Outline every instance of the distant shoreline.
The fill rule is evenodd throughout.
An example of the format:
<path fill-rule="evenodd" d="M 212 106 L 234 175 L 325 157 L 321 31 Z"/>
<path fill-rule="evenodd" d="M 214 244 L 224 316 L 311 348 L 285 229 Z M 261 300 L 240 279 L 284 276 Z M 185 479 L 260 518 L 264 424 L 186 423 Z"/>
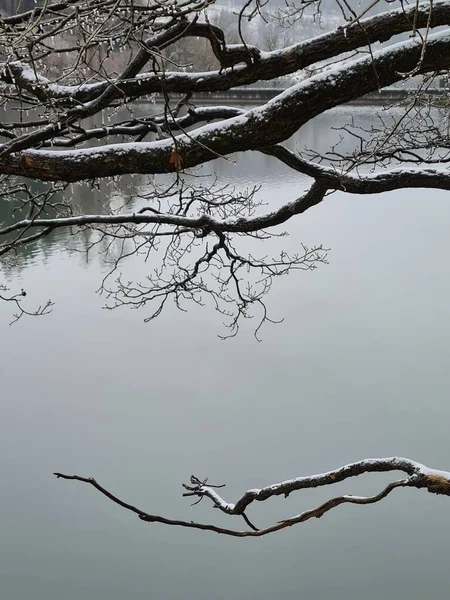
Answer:
<path fill-rule="evenodd" d="M 206 103 L 216 103 L 225 101 L 229 104 L 257 104 L 271 99 L 284 91 L 284 88 L 250 88 L 236 88 L 219 92 L 202 93 L 194 94 L 192 99 Z M 406 101 L 418 91 L 414 89 L 390 88 L 386 88 L 379 91 L 371 93 L 355 100 L 350 101 L 347 105 L 384 105 Z M 446 100 L 442 104 L 447 104 L 446 98 L 450 91 L 446 89 L 433 89 L 420 93 L 424 101 L 441 96 Z M 172 98 L 182 98 L 182 94 L 171 94 Z M 157 101 L 163 101 L 163 97 L 158 94 Z"/>

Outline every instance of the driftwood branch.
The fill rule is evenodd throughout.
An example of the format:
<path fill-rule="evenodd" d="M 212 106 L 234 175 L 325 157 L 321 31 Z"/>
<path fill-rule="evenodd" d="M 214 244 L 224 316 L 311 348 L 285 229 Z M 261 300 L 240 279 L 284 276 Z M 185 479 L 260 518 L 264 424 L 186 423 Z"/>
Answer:
<path fill-rule="evenodd" d="M 217 486 L 208 486 L 205 481 L 191 475 L 190 484 L 184 484 L 184 496 L 190 497 L 207 498 L 212 501 L 214 507 L 229 515 L 241 515 L 251 529 L 247 530 L 234 530 L 214 525 L 167 518 L 149 513 L 121 500 L 98 483 L 95 479 L 55 472 L 55 477 L 70 480 L 74 480 L 89 484 L 116 504 L 136 514 L 142 521 L 204 530 L 235 537 L 260 537 L 315 518 L 319 518 L 334 508 L 343 504 L 367 505 L 379 502 L 396 489 L 403 487 L 425 489 L 434 494 L 450 496 L 450 472 L 431 469 L 407 458 L 393 457 L 387 458 L 362 460 L 325 473 L 288 480 L 260 489 L 253 489 L 246 492 L 234 503 L 228 503 L 216 492 Z M 370 496 L 343 495 L 335 497 L 316 507 L 262 529 L 257 529 L 248 518 L 245 512 L 252 503 L 265 501 L 272 497 L 282 495 L 286 497 L 297 491 L 332 485 L 368 473 L 402 471 L 407 477 L 391 482 L 377 494 Z"/>

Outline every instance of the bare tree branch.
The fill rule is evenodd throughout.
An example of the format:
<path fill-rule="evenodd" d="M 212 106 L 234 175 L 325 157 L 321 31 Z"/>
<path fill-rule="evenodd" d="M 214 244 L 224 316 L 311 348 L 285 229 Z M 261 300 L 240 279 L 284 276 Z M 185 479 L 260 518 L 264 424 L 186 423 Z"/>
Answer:
<path fill-rule="evenodd" d="M 16 312 L 13 314 L 13 318 L 10 325 L 12 325 L 24 316 L 42 316 L 50 313 L 54 303 L 49 300 L 43 305 L 33 310 L 27 309 L 23 306 L 23 301 L 27 294 L 23 288 L 20 292 L 13 294 L 4 294 L 9 291 L 7 287 L 1 284 L 0 285 L 0 300 L 8 303 L 12 303 L 15 307 Z"/>
<path fill-rule="evenodd" d="M 257 149 L 276 144 L 286 139 L 312 118 L 325 111 L 401 79 L 401 73 L 416 65 L 421 55 L 421 44 L 413 39 L 395 45 L 370 56 L 336 68 L 332 72 L 315 76 L 291 88 L 267 104 L 225 121 L 197 129 L 189 135 L 183 134 L 176 138 L 177 153 L 185 169 L 231 153 Z M 60 127 L 64 127 L 77 118 L 76 114 L 57 126 L 49 126 L 36 133 L 26 134 L 19 139 L 4 146 L 8 154 L 0 155 L 0 170 L 5 173 L 51 180 L 74 181 L 130 173 L 162 173 L 180 170 L 170 157 L 174 148 L 174 140 L 170 139 L 149 143 L 127 143 L 61 152 L 45 150 L 28 150 L 24 152 L 14 152 L 38 142 L 43 142 Z M 440 33 L 429 37 L 427 44 L 427 53 L 422 65 L 421 72 L 446 68 L 449 64 L 450 37 L 448 33 Z"/>
<path fill-rule="evenodd" d="M 91 485 L 113 502 L 137 515 L 143 521 L 210 531 L 234 537 L 260 537 L 315 518 L 319 518 L 334 508 L 343 504 L 363 505 L 377 503 L 386 497 L 394 490 L 401 487 L 424 489 L 437 495 L 450 495 L 450 473 L 428 468 L 421 464 L 406 458 L 394 457 L 388 458 L 362 460 L 325 473 L 285 481 L 260 489 L 247 491 L 233 504 L 227 502 L 215 491 L 215 487 L 206 485 L 206 482 L 192 475 L 190 484 L 182 485 L 187 491 L 182 495 L 187 497 L 210 498 L 214 507 L 229 515 L 242 515 L 251 529 L 239 531 L 208 524 L 172 519 L 148 513 L 119 499 L 99 484 L 95 479 L 60 473 L 53 473 L 58 478 L 80 481 Z M 361 496 L 345 495 L 334 497 L 317 507 L 303 512 L 290 518 L 282 520 L 269 527 L 258 529 L 249 521 L 245 513 L 250 504 L 255 501 L 265 501 L 274 496 L 282 495 L 286 497 L 296 491 L 331 485 L 368 473 L 386 472 L 400 471 L 406 474 L 406 478 L 394 481 L 373 496 Z"/>
<path fill-rule="evenodd" d="M 8 270 L 20 252 L 60 231 L 87 240 L 84 249 L 100 253 L 109 271 L 99 287 L 107 307 L 150 307 L 146 321 L 159 315 L 170 298 L 183 311 L 188 302 L 212 304 L 235 336 L 243 319 L 256 316 L 255 336 L 271 318 L 264 301 L 276 278 L 296 270 L 311 270 L 328 260 L 325 246 L 298 244 L 299 252 L 290 255 L 282 248 L 273 255 L 258 249 L 266 239 L 288 234 L 279 227 L 317 205 L 335 191 L 358 194 L 373 194 L 411 187 L 449 190 L 449 145 L 445 122 L 432 114 L 437 104 L 447 102 L 445 92 L 431 94 L 432 84 L 450 66 L 450 31 L 450 4 L 443 0 L 417 2 L 410 6 L 387 4 L 392 10 L 370 16 L 373 9 L 380 10 L 379 0 L 357 9 L 347 0 L 336 3 L 340 24 L 309 39 L 301 25 L 310 10 L 319 20 L 325 16 L 321 2 L 288 3 L 274 22 L 291 25 L 290 42 L 276 40 L 270 52 L 262 51 L 262 37 L 252 36 L 259 26 L 274 25 L 269 5 L 261 0 L 243 1 L 235 13 L 223 11 L 213 0 L 181 0 L 177 2 L 137 2 L 133 0 L 71 0 L 44 4 L 16 15 L 6 15 L 0 22 L 0 104 L 5 113 L 0 126 L 0 254 L 3 269 Z M 420 74 L 421 82 L 397 120 L 382 114 L 379 125 L 366 128 L 348 121 L 339 128 L 339 140 L 351 140 L 350 152 L 335 142 L 325 153 L 312 148 L 293 152 L 281 145 L 310 121 L 326 111 L 399 82 Z M 198 167 L 213 160 L 243 161 L 240 151 L 264 153 L 312 180 L 296 199 L 265 209 L 264 189 L 237 190 L 206 179 Z M 199 106 L 195 94 L 224 91 L 254 83 L 264 84 L 276 80 L 287 89 L 248 111 L 234 106 Z M 107 200 L 92 210 L 76 199 L 67 182 L 84 182 L 85 190 L 94 190 L 105 177 L 119 178 L 111 184 L 125 199 L 119 210 Z M 129 195 L 123 193 L 120 175 L 165 175 L 165 186 L 146 179 Z M 148 267 L 140 280 L 130 280 L 123 271 L 127 260 L 140 257 Z M 396 36 L 403 36 L 396 44 L 382 48 Z"/>
<path fill-rule="evenodd" d="M 186 73 L 170 72 L 165 74 L 165 85 L 168 92 L 196 92 L 221 91 L 289 74 L 298 71 L 369 44 L 388 41 L 395 36 L 411 30 L 414 22 L 417 29 L 428 25 L 433 28 L 450 24 L 450 9 L 446 0 L 434 1 L 432 12 L 428 1 L 380 14 L 342 27 L 318 37 L 295 44 L 282 51 L 259 53 L 257 60 L 243 66 L 237 60 L 229 71 L 213 71 L 206 73 Z M 26 65 L 16 65 L 23 71 L 26 78 L 45 88 L 48 95 L 56 99 L 73 99 L 79 102 L 85 102 L 104 92 L 108 82 L 101 82 L 89 84 L 83 83 L 71 86 L 57 86 L 46 80 L 36 79 L 34 73 L 28 71 Z M 119 90 L 131 97 L 136 97 L 161 91 L 160 75 L 151 72 L 142 74 L 137 80 L 112 80 Z M 227 47 L 224 41 L 224 34 L 216 27 L 207 28 L 199 24 L 194 28 L 186 31 L 185 36 L 196 36 L 200 33 L 210 38 L 212 44 L 217 44 L 216 48 Z M 236 56 L 241 57 L 246 48 L 242 45 L 236 49 Z"/>

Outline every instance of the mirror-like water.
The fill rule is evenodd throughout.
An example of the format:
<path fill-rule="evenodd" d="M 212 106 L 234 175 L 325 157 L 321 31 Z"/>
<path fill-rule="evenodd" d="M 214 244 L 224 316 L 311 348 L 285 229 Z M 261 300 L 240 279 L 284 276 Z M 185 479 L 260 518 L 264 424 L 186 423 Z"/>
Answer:
<path fill-rule="evenodd" d="M 446 596 L 449 585 L 449 500 L 414 490 L 400 490 L 375 506 L 340 507 L 323 518 L 261 540 L 227 539 L 211 534 L 144 524 L 82 484 L 54 480 L 53 470 L 92 476 L 119 496 L 149 511 L 169 516 L 243 526 L 243 522 L 217 514 L 206 501 L 193 508 L 181 496 L 181 485 L 192 473 L 226 485 L 224 495 L 231 501 L 241 492 L 286 478 L 325 470 L 368 456 L 405 455 L 437 468 L 450 469 L 449 418 L 450 303 L 449 254 L 450 203 L 447 192 L 409 190 L 373 197 L 335 195 L 288 226 L 290 237 L 283 242 L 290 251 L 304 243 L 331 246 L 330 264 L 310 273 L 295 273 L 276 282 L 268 303 L 274 317 L 285 317 L 283 324 L 265 327 L 260 345 L 252 338 L 251 322 L 236 339 L 220 342 L 221 318 L 209 309 L 190 308 L 188 315 L 169 309 L 155 322 L 144 326 L 145 311 L 102 311 L 102 299 L 94 294 L 106 269 L 99 258 L 65 250 L 71 239 L 59 234 L 23 256 L 10 275 L 12 284 L 26 287 L 30 298 L 55 300 L 55 311 L 48 317 L 24 320 L 8 328 L 11 313 L 2 305 L 0 460 L 1 485 L 0 548 L 1 596 L 8 600 L 155 599 L 173 600 L 306 598 L 317 600 L 350 598 L 412 600 Z M 305 182 L 270 159 L 255 154 L 204 167 L 239 185 L 260 185 L 268 203 L 281 203 L 296 196 Z M 341 491 L 366 494 L 382 488 L 387 477 L 373 476 L 325 492 L 309 492 L 255 506 L 249 514 L 259 526 L 295 513 Z M 333 113 L 303 131 L 293 144 L 327 144 Z M 94 212 L 105 199 L 91 196 L 83 200 Z M 130 273 L 143 273 L 144 263 L 129 264 Z"/>

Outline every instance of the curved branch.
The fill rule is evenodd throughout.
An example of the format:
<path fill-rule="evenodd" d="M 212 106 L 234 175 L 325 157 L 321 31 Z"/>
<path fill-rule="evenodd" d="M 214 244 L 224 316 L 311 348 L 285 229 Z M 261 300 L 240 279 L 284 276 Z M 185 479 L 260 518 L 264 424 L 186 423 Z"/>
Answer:
<path fill-rule="evenodd" d="M 95 479 L 55 472 L 57 478 L 80 481 L 91 485 L 113 502 L 137 515 L 142 521 L 210 531 L 234 537 L 260 537 L 315 518 L 319 518 L 334 508 L 342 504 L 353 504 L 364 505 L 376 503 L 388 496 L 393 490 L 402 487 L 424 488 L 433 494 L 450 495 L 450 473 L 427 468 L 421 464 L 406 458 L 392 457 L 377 459 L 367 459 L 353 463 L 326 473 L 293 479 L 257 490 L 249 490 L 234 504 L 226 503 L 211 486 L 206 486 L 204 482 L 192 476 L 190 485 L 183 486 L 187 491 L 184 496 L 208 497 L 212 500 L 215 507 L 230 515 L 242 515 L 249 526 L 250 530 L 238 531 L 207 524 L 168 518 L 148 513 L 132 505 L 121 500 L 99 484 Z M 319 506 L 278 522 L 271 526 L 261 529 L 255 528 L 248 519 L 244 511 L 254 501 L 263 501 L 275 495 L 288 495 L 295 491 L 329 485 L 370 472 L 386 472 L 388 471 L 403 471 L 409 477 L 392 482 L 377 494 L 368 497 L 348 495 L 343 495 L 332 498 Z"/>
<path fill-rule="evenodd" d="M 222 499 L 216 491 L 205 485 L 184 485 L 189 495 L 204 496 L 209 498 L 221 511 L 231 515 L 241 515 L 253 501 L 261 502 L 275 496 L 283 495 L 287 497 L 293 492 L 298 490 L 315 488 L 330 485 L 371 472 L 402 471 L 411 477 L 420 473 L 423 465 L 407 459 L 394 457 L 383 459 L 369 459 L 352 463 L 340 468 L 325 473 L 288 480 L 259 489 L 253 489 L 246 492 L 239 498 L 235 504 L 229 503 Z"/>
<path fill-rule="evenodd" d="M 295 200 L 287 203 L 273 211 L 252 217 L 244 217 L 220 219 L 204 214 L 198 217 L 190 217 L 178 214 L 157 213 L 142 211 L 135 213 L 106 215 L 100 214 L 88 214 L 66 217 L 24 219 L 0 229 L 0 236 L 28 228 L 46 228 L 50 230 L 67 227 L 92 225 L 159 224 L 202 231 L 205 236 L 208 232 L 225 233 L 250 233 L 278 226 L 322 202 L 328 190 L 339 190 L 355 194 L 373 194 L 387 192 L 408 187 L 450 190 L 450 172 L 439 169 L 425 168 L 393 169 L 378 173 L 361 176 L 340 173 L 332 168 L 320 165 L 302 159 L 281 145 L 260 150 L 274 156 L 298 171 L 316 179 L 308 191 Z"/>
<path fill-rule="evenodd" d="M 331 190 L 338 190 L 353 194 L 374 194 L 392 191 L 404 188 L 420 188 L 450 190 L 450 174 L 447 170 L 435 168 L 424 168 L 406 167 L 391 169 L 364 175 L 357 175 L 341 172 L 333 168 L 302 159 L 290 150 L 279 144 L 272 147 L 261 149 L 262 153 L 273 156 L 291 168 L 301 173 L 321 181 Z"/>
<path fill-rule="evenodd" d="M 13 320 L 9 323 L 12 325 L 24 316 L 41 316 L 49 314 L 52 311 L 53 303 L 50 299 L 46 303 L 33 310 L 27 309 L 23 306 L 23 301 L 27 294 L 23 289 L 18 293 L 7 295 L 3 294 L 9 289 L 0 283 L 0 301 L 9 302 L 13 303 L 15 305 L 16 311 L 13 316 Z"/>
<path fill-rule="evenodd" d="M 149 213 L 142 210 L 136 213 L 104 215 L 100 214 L 50 218 L 24 219 L 0 229 L 0 236 L 28 228 L 43 228 L 56 229 L 65 227 L 82 226 L 99 224 L 104 225 L 143 224 L 162 224 L 199 230 L 206 234 L 210 232 L 223 233 L 227 232 L 238 233 L 248 233 L 279 225 L 285 222 L 295 215 L 300 214 L 322 201 L 327 190 L 327 186 L 319 182 L 315 182 L 305 194 L 297 199 L 284 205 L 275 211 L 251 218 L 240 217 L 236 219 L 217 219 L 207 214 L 203 214 L 199 217 L 189 217 L 181 215 L 164 213 Z"/>

